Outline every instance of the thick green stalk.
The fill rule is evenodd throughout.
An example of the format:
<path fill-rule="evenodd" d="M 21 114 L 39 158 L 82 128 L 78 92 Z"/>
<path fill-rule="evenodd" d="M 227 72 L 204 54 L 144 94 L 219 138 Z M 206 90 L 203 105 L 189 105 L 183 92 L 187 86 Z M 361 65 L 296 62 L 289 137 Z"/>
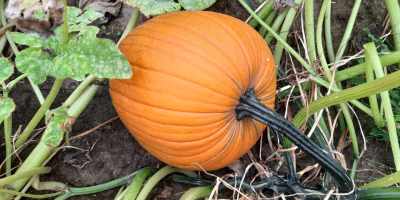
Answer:
<path fill-rule="evenodd" d="M 133 12 L 132 13 L 131 17 L 126 28 L 125 28 L 124 32 L 119 40 L 117 44 L 118 47 L 120 43 L 136 26 L 139 18 L 140 12 L 138 8 L 134 8 Z"/>
<path fill-rule="evenodd" d="M 349 79 L 356 76 L 363 74 L 366 72 L 365 67 L 365 63 L 362 63 L 355 66 L 336 72 L 335 77 L 335 81 L 337 82 Z M 400 62 L 400 51 L 396 51 L 391 53 L 390 54 L 379 57 L 382 67 L 388 66 L 396 63 Z"/>
<path fill-rule="evenodd" d="M 112 181 L 105 183 L 93 186 L 86 187 L 80 188 L 68 187 L 67 189 L 67 193 L 56 198 L 56 200 L 63 200 L 69 198 L 67 197 L 76 196 L 90 194 L 92 194 L 111 189 L 112 188 L 118 187 L 126 184 L 136 176 L 140 171 L 141 170 L 138 170 L 128 175 Z M 153 168 L 143 168 L 145 169 L 156 170 Z"/>
<path fill-rule="evenodd" d="M 46 181 L 40 182 L 40 180 L 39 176 L 36 176 L 32 182 L 31 186 L 36 190 L 63 190 L 67 188 L 67 185 L 63 183 L 59 182 L 50 181 Z"/>
<path fill-rule="evenodd" d="M 123 184 L 120 188 L 120 189 L 117 194 L 115 198 L 113 199 L 116 200 L 121 200 L 120 194 L 121 195 L 126 191 L 124 191 L 126 186 L 124 185 Z"/>
<path fill-rule="evenodd" d="M 289 31 L 296 15 L 298 11 L 299 5 L 298 7 L 297 5 L 290 8 L 286 16 L 285 20 L 283 24 L 279 35 L 285 42 L 286 44 L 286 40 L 289 33 Z M 273 57 L 275 62 L 275 66 L 279 65 L 282 55 L 284 48 L 281 42 L 279 41 L 278 41 L 275 47 L 275 49 L 273 53 Z M 294 2 L 297 4 L 299 4 L 304 0 L 295 0 Z"/>
<path fill-rule="evenodd" d="M 62 44 L 64 44 L 68 43 L 69 38 L 68 37 L 68 13 L 67 4 L 66 0 L 61 0 L 61 2 L 64 6 L 64 10 L 63 15 L 64 22 L 61 26 L 60 28 L 61 32 L 61 36 L 60 39 Z"/>
<path fill-rule="evenodd" d="M 270 13 L 271 13 L 273 5 L 274 5 L 274 0 L 268 0 L 270 1 L 265 4 L 263 8 L 259 11 L 257 15 L 262 19 L 263 19 Z M 248 24 L 252 27 L 254 28 L 260 23 L 255 19 L 254 18 L 250 20 Z M 254 10 L 249 7 L 252 11 Z M 248 7 L 247 3 L 243 2 L 247 5 Z"/>
<path fill-rule="evenodd" d="M 398 1 L 392 0 L 385 0 L 385 2 L 389 15 L 393 32 L 393 36 L 394 40 L 395 50 L 398 51 L 400 50 L 400 24 L 399 26 L 400 20 L 400 7 Z"/>
<path fill-rule="evenodd" d="M 40 121 L 43 117 L 51 105 L 58 93 L 62 84 L 63 80 L 64 79 L 56 79 L 50 92 L 46 99 L 34 116 L 26 127 L 21 134 L 15 144 L 15 147 L 18 148 L 23 144 L 24 144 L 36 126 Z"/>
<path fill-rule="evenodd" d="M 56 198 L 55 200 L 63 200 L 68 199 L 68 198 L 73 196 L 73 195 L 69 193 L 65 193 L 61 195 Z"/>
<path fill-rule="evenodd" d="M 323 45 L 322 40 L 322 29 L 323 21 L 327 6 L 329 2 L 329 0 L 324 0 L 324 1 L 321 7 L 320 13 L 318 19 L 317 29 L 316 34 L 316 39 L 318 54 L 318 56 L 320 59 L 323 70 L 325 74 L 324 74 L 326 78 L 330 83 L 332 79 L 332 75 L 329 68 L 325 57 Z M 338 86 L 334 83 L 331 85 L 336 87 Z"/>
<path fill-rule="evenodd" d="M 314 31 L 315 28 L 314 23 L 314 4 L 313 0 L 306 0 L 305 3 L 305 11 L 306 31 L 306 36 L 307 46 L 308 56 L 310 60 L 310 63 L 313 68 L 311 69 L 316 69 L 316 67 L 317 67 L 315 62 L 316 58 L 315 36 Z M 321 123 L 325 124 L 323 117 L 321 117 L 320 121 L 317 123 Z M 329 131 L 324 131 L 325 134 L 329 135 Z"/>
<path fill-rule="evenodd" d="M 384 187 L 388 187 L 392 185 L 396 184 L 400 182 L 400 171 L 391 174 L 379 179 L 367 184 L 360 187 L 358 188 L 360 189 L 375 188 Z"/>
<path fill-rule="evenodd" d="M 11 174 L 11 163 L 12 159 L 10 156 L 12 153 L 12 145 L 11 141 L 12 131 L 12 113 L 10 113 L 10 115 L 4 119 L 4 135 L 5 139 L 6 155 L 6 164 L 5 166 L 6 176 L 10 176 Z M 0 85 L 2 85 L 3 95 L 3 97 L 8 97 L 9 93 L 9 91 L 7 88 L 5 83 L 4 82 Z M 1 120 L 0 122 L 1 124 Z"/>
<path fill-rule="evenodd" d="M 283 46 L 294 56 L 307 71 L 312 72 L 312 70 L 309 64 L 303 59 L 301 55 L 300 55 L 288 44 L 281 38 L 280 38 L 278 34 L 261 19 L 248 7 L 246 3 L 243 2 L 243 0 L 238 0 L 247 11 L 263 26 L 272 34 L 272 36 L 282 43 Z M 370 109 L 366 106 L 360 102 L 356 100 L 355 100 L 350 101 L 350 102 L 363 111 L 369 115 L 373 115 Z M 321 78 L 317 77 L 317 75 L 312 73 L 311 74 L 310 78 L 319 84 L 324 86 L 325 87 L 329 88 L 331 84 L 327 82 Z M 337 92 L 341 91 L 340 89 L 334 86 L 332 86 L 332 91 Z"/>
<path fill-rule="evenodd" d="M 127 192 L 124 197 L 123 200 L 131 200 L 136 199 L 137 195 L 138 195 L 143 183 L 147 177 L 155 173 L 157 171 L 154 169 L 150 168 L 146 168 L 141 170 L 140 171 L 135 177 L 129 187 Z"/>
<path fill-rule="evenodd" d="M 68 107 L 71 106 L 82 93 L 93 81 L 97 79 L 97 77 L 93 75 L 89 75 L 89 76 L 85 78 L 85 80 L 81 82 L 81 83 L 73 92 L 64 103 L 64 105 Z"/>
<path fill-rule="evenodd" d="M 195 200 L 200 198 L 209 197 L 213 189 L 213 187 L 196 187 L 188 190 L 184 193 L 180 199 L 181 200 Z"/>
<path fill-rule="evenodd" d="M 4 132 L 6 151 L 6 172 L 7 172 L 6 176 L 10 176 L 11 174 L 11 167 L 12 159 L 10 155 L 12 154 L 13 148 L 11 141 L 12 131 L 12 112 L 8 117 L 4 119 Z"/>
<path fill-rule="evenodd" d="M 310 60 L 310 65 L 313 66 L 314 69 L 317 66 L 314 66 L 316 55 L 315 43 L 315 39 L 314 28 L 315 30 L 314 23 L 314 1 L 312 0 L 305 0 L 305 12 L 306 36 L 306 40 L 307 46 L 308 56 Z"/>
<path fill-rule="evenodd" d="M 286 17 L 286 16 L 290 9 L 289 5 L 282 13 L 279 13 L 277 17 L 271 27 L 273 31 L 273 32 L 277 32 L 277 31 L 283 22 Z M 267 29 L 268 31 L 267 35 L 264 38 L 264 40 L 268 43 L 266 44 L 270 44 L 270 43 L 275 36 L 271 32 L 267 27 L 263 26 L 261 26 Z"/>
<path fill-rule="evenodd" d="M 388 200 L 400 200 L 400 188 L 396 187 L 391 187 L 393 188 L 375 188 L 359 190 L 357 192 L 357 196 L 358 196 L 357 200 L 372 200 L 370 199 L 377 200 L 383 199 Z"/>
<path fill-rule="evenodd" d="M 360 5 L 362 1 L 363 0 L 356 0 L 356 1 L 353 7 L 352 12 L 347 25 L 345 32 L 338 50 L 337 51 L 337 55 L 334 62 L 335 62 L 336 64 L 337 60 L 341 60 L 342 57 L 346 48 L 346 46 L 350 38 L 351 33 L 353 29 L 354 25 Z M 349 123 L 350 114 L 348 112 L 350 111 L 343 110 L 343 106 L 341 106 L 342 110 L 342 112 L 339 116 L 339 124 L 343 133 L 345 125 L 344 122 L 343 117 L 343 115 L 348 125 L 350 134 L 352 134 L 354 127 L 354 125 Z M 342 87 L 341 82 L 337 82 L 337 84 L 338 88 L 342 89 Z M 355 168 L 352 172 L 351 170 L 351 175 L 355 172 Z M 358 156 L 355 156 L 355 162 L 358 158 Z M 352 135 L 352 140 L 355 141 L 353 137 Z M 336 71 L 338 70 L 337 68 Z"/>
<path fill-rule="evenodd" d="M 63 194 L 63 191 L 58 192 L 50 194 L 46 194 L 38 195 L 23 193 L 9 190 L 5 189 L 0 189 L 0 194 L 2 193 L 11 195 L 16 196 L 16 195 L 25 197 L 29 198 L 38 199 L 42 199 L 54 197 Z"/>
<path fill-rule="evenodd" d="M 169 165 L 161 169 L 148 180 L 146 184 L 141 191 L 138 196 L 136 200 L 145 200 L 150 192 L 159 181 L 166 176 L 171 173 L 179 172 L 191 177 L 198 177 L 198 175 L 193 171 L 177 168 Z"/>
<path fill-rule="evenodd" d="M 24 78 L 28 77 L 30 75 L 28 74 L 23 74 L 19 76 L 18 77 L 7 84 L 6 89 L 7 90 L 11 90 L 18 82 Z M 43 102 L 40 103 L 43 104 L 44 100 Z"/>
<path fill-rule="evenodd" d="M 397 172 L 398 171 L 400 171 L 400 151 L 396 126 L 392 109 L 390 97 L 388 91 L 383 91 L 385 92 L 381 92 L 381 95 L 385 113 L 385 118 L 386 118 L 389 135 L 391 145 L 395 163 Z M 379 79 L 385 77 L 381 64 L 379 61 L 379 57 L 377 52 L 375 48 L 375 44 L 373 43 L 368 43 L 364 45 L 364 49 L 366 54 L 366 58 L 370 59 L 374 68 L 377 79 Z"/>
<path fill-rule="evenodd" d="M 52 148 L 48 147 L 44 142 L 40 141 L 33 151 L 32 151 L 28 157 L 22 164 L 19 168 L 14 175 L 17 175 L 38 167 L 44 162 L 46 158 L 50 155 Z M 20 191 L 21 189 L 29 179 L 31 177 L 25 177 L 13 182 L 9 184 L 16 192 Z M 4 199 L 5 198 L 11 198 L 15 195 L 6 194 L 3 194 Z"/>
<path fill-rule="evenodd" d="M 340 44 L 337 51 L 336 59 L 339 60 L 341 59 L 343 55 L 346 48 L 346 46 L 350 38 L 352 30 L 353 30 L 354 24 L 356 20 L 357 14 L 362 1 L 363 0 L 356 0 L 353 7 L 352 12 L 348 21 L 348 22 L 344 35 Z"/>
<path fill-rule="evenodd" d="M 344 102 L 350 101 L 350 100 L 362 98 L 385 91 L 395 88 L 400 86 L 400 81 L 398 81 L 400 76 L 400 70 L 386 76 L 367 83 L 346 89 L 326 96 L 310 103 L 308 107 L 303 109 L 299 111 L 293 119 L 292 122 L 296 127 L 300 127 L 306 119 L 306 117 L 311 115 L 325 108 Z"/>
<path fill-rule="evenodd" d="M 328 54 L 329 62 L 331 63 L 335 62 L 335 56 L 332 39 L 331 30 L 331 10 L 332 4 L 331 0 L 329 0 L 328 4 L 326 8 L 325 19 L 324 23 L 325 27 L 325 31 L 324 33 L 325 37 L 326 49 Z"/>
<path fill-rule="evenodd" d="M 52 170 L 51 169 L 50 167 L 38 167 L 33 169 L 32 169 L 19 173 L 0 179 L 0 187 L 4 186 L 13 182 L 19 180 L 23 178 L 29 178 L 35 175 L 48 173 Z"/>
<path fill-rule="evenodd" d="M 338 87 L 336 83 L 332 79 L 333 77 L 328 66 L 327 62 L 325 58 L 322 40 L 322 27 L 327 6 L 329 2 L 329 0 L 324 0 L 323 4 L 321 8 L 320 14 L 318 19 L 316 39 L 318 52 L 318 56 L 320 59 L 323 70 L 325 74 L 325 76 L 332 85 L 333 86 Z M 352 169 L 356 168 L 359 156 L 358 144 L 354 126 L 350 113 L 349 109 L 345 103 L 341 103 L 340 106 L 341 109 L 349 129 L 349 132 L 351 137 L 353 148 L 353 152 L 354 160 L 353 162 Z M 353 171 L 350 171 L 350 178 L 354 178 L 355 174 L 355 170 L 351 170 Z"/>
<path fill-rule="evenodd" d="M 369 103 L 371 108 L 372 114 L 372 116 L 376 125 L 380 127 L 384 126 L 384 122 L 381 115 L 380 114 L 379 108 L 376 95 L 372 95 L 370 96 L 369 97 Z M 373 64 L 371 59 L 369 56 L 369 54 L 366 54 L 365 57 L 365 68 L 366 72 L 365 74 L 366 78 L 366 82 L 369 82 L 374 80 L 374 73 Z"/>
<path fill-rule="evenodd" d="M 275 12 L 271 12 L 267 17 L 264 22 L 269 25 L 271 24 L 276 15 L 276 13 Z M 266 30 L 262 25 L 259 29 L 259 31 L 258 31 L 260 35 L 264 38 L 267 32 L 267 28 Z"/>
<path fill-rule="evenodd" d="M 331 0 L 329 0 L 329 1 L 326 8 L 324 23 L 325 31 L 325 41 L 328 58 L 330 63 L 334 63 L 335 61 L 335 56 L 332 39 L 331 30 L 331 12 L 332 4 Z M 346 126 L 343 112 L 340 112 L 338 119 L 338 123 L 340 128 L 340 132 L 343 133 L 345 132 Z M 335 109 L 338 110 L 340 109 L 340 105 L 335 105 Z M 342 89 L 341 87 L 341 83 L 339 82 L 338 81 L 338 86 Z"/>
<path fill-rule="evenodd" d="M 82 93 L 75 101 L 70 107 L 67 112 L 69 116 L 77 118 L 81 113 L 87 106 L 93 98 L 94 96 L 97 92 L 100 87 L 100 85 L 94 84 L 92 84 L 83 91 Z M 100 82 L 104 81 L 104 78 L 102 78 L 97 80 L 101 81 Z"/>

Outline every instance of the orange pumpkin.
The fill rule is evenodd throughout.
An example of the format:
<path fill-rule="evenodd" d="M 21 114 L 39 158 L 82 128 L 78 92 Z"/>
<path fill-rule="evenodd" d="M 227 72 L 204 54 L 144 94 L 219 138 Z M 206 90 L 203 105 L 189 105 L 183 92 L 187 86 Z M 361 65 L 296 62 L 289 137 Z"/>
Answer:
<path fill-rule="evenodd" d="M 242 21 L 223 14 L 203 11 L 183 11 L 160 15 L 135 28 L 122 42 L 119 47 L 130 63 L 133 73 L 133 78 L 124 80 L 110 79 L 110 92 L 114 106 L 122 121 L 139 143 L 154 156 L 166 163 L 180 168 L 201 170 L 200 166 L 206 170 L 215 170 L 229 165 L 246 153 L 257 142 L 266 126 L 248 117 L 238 121 L 235 109 L 241 97 L 247 91 L 254 87 L 256 98 L 271 109 L 274 105 L 276 83 L 274 62 L 269 47 L 256 31 Z"/>

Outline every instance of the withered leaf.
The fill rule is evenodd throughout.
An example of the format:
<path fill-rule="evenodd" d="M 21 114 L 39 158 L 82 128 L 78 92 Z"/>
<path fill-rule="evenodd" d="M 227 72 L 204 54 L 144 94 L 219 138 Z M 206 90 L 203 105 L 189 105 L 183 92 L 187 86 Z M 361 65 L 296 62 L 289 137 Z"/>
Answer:
<path fill-rule="evenodd" d="M 18 29 L 25 33 L 30 33 L 37 32 L 41 38 L 46 39 L 54 35 L 54 30 L 61 25 L 64 21 L 62 15 L 64 11 L 64 7 L 62 3 L 58 0 L 44 0 L 40 1 L 32 0 L 10 0 L 7 7 L 4 12 L 5 16 L 11 21 L 16 24 Z"/>

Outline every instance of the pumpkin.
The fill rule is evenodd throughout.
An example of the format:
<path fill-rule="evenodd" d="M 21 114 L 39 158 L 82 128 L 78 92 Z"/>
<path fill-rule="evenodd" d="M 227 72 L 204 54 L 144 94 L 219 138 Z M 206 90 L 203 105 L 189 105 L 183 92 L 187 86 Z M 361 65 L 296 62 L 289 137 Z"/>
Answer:
<path fill-rule="evenodd" d="M 241 97 L 253 87 L 255 96 L 260 102 L 270 108 L 274 107 L 276 84 L 275 67 L 271 52 L 268 46 L 258 33 L 245 23 L 233 17 L 217 13 L 202 11 L 182 11 L 163 14 L 154 18 L 135 28 L 121 43 L 119 47 L 131 65 L 133 75 L 131 79 L 120 80 L 114 79 L 110 80 L 110 92 L 113 104 L 121 120 L 138 142 L 148 151 L 163 162 L 180 168 L 200 170 L 214 170 L 227 166 L 249 151 L 259 138 L 266 126 L 259 122 L 249 117 L 239 120 L 235 110 L 239 103 Z"/>

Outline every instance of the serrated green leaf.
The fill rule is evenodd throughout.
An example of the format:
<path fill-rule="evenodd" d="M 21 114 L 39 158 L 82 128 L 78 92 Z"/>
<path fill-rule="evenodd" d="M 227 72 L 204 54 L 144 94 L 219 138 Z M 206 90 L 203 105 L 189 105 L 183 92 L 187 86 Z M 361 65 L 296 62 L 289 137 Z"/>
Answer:
<path fill-rule="evenodd" d="M 16 63 L 17 67 L 21 72 L 30 74 L 32 79 L 35 84 L 40 84 L 46 80 L 47 75 L 53 76 L 57 78 L 64 78 L 73 76 L 74 74 L 70 68 L 62 62 L 56 59 L 52 58 L 45 52 L 38 48 L 31 47 L 27 49 L 20 52 L 16 58 Z"/>
<path fill-rule="evenodd" d="M 77 31 L 81 31 L 82 30 L 90 23 L 96 19 L 102 16 L 102 14 L 96 11 L 89 7 L 87 9 L 82 15 L 78 16 L 81 12 L 80 8 L 68 7 L 68 14 L 69 28 L 69 32 Z"/>
<path fill-rule="evenodd" d="M 96 38 L 96 34 L 99 32 L 99 28 L 92 26 L 88 26 L 84 28 L 79 32 L 79 36 L 85 36 L 91 38 Z"/>
<path fill-rule="evenodd" d="M 13 99 L 6 97 L 0 97 L 0 122 L 2 121 L 10 115 L 15 109 L 15 104 L 13 100 Z"/>
<path fill-rule="evenodd" d="M 180 5 L 186 10 L 203 10 L 209 7 L 217 1 L 215 0 L 179 0 Z"/>
<path fill-rule="evenodd" d="M 391 52 L 388 48 L 388 46 L 382 42 L 378 37 L 378 39 L 376 38 L 375 37 L 371 32 L 370 34 L 370 30 L 368 28 L 364 28 L 363 31 L 369 36 L 374 43 L 377 43 L 382 46 L 382 48 L 381 52 Z"/>
<path fill-rule="evenodd" d="M 12 65 L 8 60 L 7 58 L 0 58 L 0 84 L 2 83 L 12 75 L 14 69 Z"/>
<path fill-rule="evenodd" d="M 96 38 L 96 34 L 99 32 L 99 28 L 86 25 L 102 15 L 89 7 L 81 16 L 81 10 L 77 8 L 68 7 L 69 25 L 69 31 L 78 33 L 69 33 L 69 43 L 62 45 L 60 41 L 60 27 L 55 30 L 55 36 L 46 40 L 40 39 L 37 34 L 31 35 L 21 34 L 17 33 L 13 34 L 13 38 L 20 44 L 32 46 L 21 52 L 16 58 L 16 63 L 17 67 L 21 72 L 29 74 L 35 84 L 39 84 L 45 81 L 47 76 L 52 76 L 58 78 L 65 78 L 70 77 L 77 80 L 83 80 L 86 74 L 92 74 L 102 78 L 129 78 L 132 74 L 129 63 L 114 43 L 110 40 Z M 51 57 L 47 52 L 43 52 L 42 49 L 47 49 L 51 51 Z"/>
<path fill-rule="evenodd" d="M 40 20 L 44 18 L 45 16 L 47 19 L 48 15 L 43 12 L 43 8 L 41 8 L 37 10 L 34 12 L 35 17 Z"/>
<path fill-rule="evenodd" d="M 71 25 L 72 22 L 72 24 L 76 23 L 76 17 L 82 12 L 81 9 L 74 7 L 69 7 L 67 8 L 68 14 L 68 20 Z"/>
<path fill-rule="evenodd" d="M 45 40 L 41 39 L 37 33 L 25 34 L 24 33 L 12 32 L 11 35 L 12 39 L 17 43 L 21 45 L 27 45 L 31 47 L 42 48 L 49 48 L 48 41 L 49 40 Z M 58 39 L 59 41 L 59 38 Z"/>
<path fill-rule="evenodd" d="M 43 135 L 42 140 L 47 146 L 52 147 L 56 147 L 59 145 L 63 138 L 64 134 L 64 132 L 69 124 L 71 124 L 72 119 L 68 114 L 66 109 L 64 105 L 60 107 L 55 109 L 48 112 L 46 116 L 51 119 L 49 119 L 45 120 L 48 121 L 47 127 Z"/>
<path fill-rule="evenodd" d="M 75 43 L 68 43 L 62 47 L 64 53 L 58 58 L 68 64 L 75 74 L 72 78 L 78 80 L 83 80 L 86 74 L 93 74 L 100 78 L 120 78 L 118 79 L 130 78 L 132 74 L 129 62 L 126 60 L 125 56 L 121 53 L 116 45 L 110 40 L 103 39 L 99 38 L 95 38 L 91 39 L 90 38 L 86 39 L 82 39 Z"/>
<path fill-rule="evenodd" d="M 175 3 L 174 0 L 129 0 L 130 4 L 134 7 L 138 7 L 142 13 L 148 17 L 157 15 L 169 12 L 179 11 L 181 9 L 181 5 L 179 3 Z"/>

